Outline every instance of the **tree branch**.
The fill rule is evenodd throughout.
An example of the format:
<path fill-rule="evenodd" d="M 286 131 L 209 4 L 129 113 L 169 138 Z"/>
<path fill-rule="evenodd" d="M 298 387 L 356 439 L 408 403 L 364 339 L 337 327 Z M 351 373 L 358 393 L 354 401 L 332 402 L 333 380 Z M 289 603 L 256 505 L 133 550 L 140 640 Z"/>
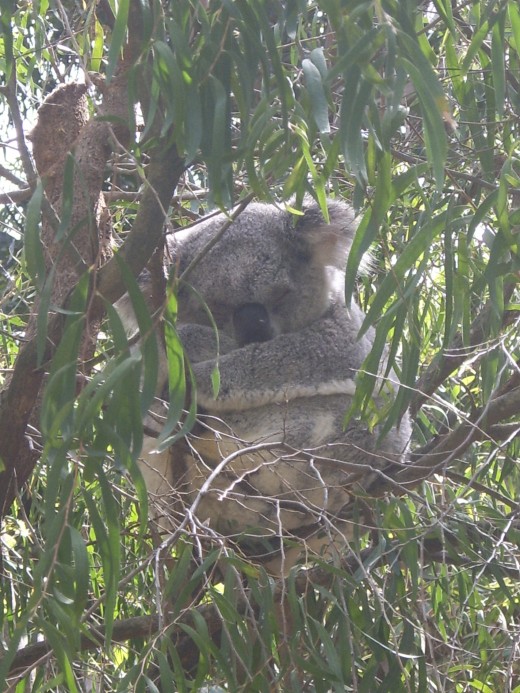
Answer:
<path fill-rule="evenodd" d="M 108 123 L 87 118 L 84 86 L 72 84 L 60 88 L 51 94 L 41 107 L 39 120 L 33 135 L 35 157 L 39 171 L 45 178 L 45 188 L 52 201 L 61 210 L 65 164 L 70 148 L 75 146 L 75 173 L 69 229 L 75 229 L 73 241 L 66 239 L 69 251 L 66 255 L 62 253 L 63 241 L 57 240 L 52 223 L 44 219 L 42 230 L 42 239 L 46 252 L 47 267 L 53 266 L 60 257 L 60 264 L 52 290 L 51 300 L 54 305 L 65 306 L 70 292 L 86 267 L 96 266 L 98 250 L 98 224 L 94 223 L 103 177 L 104 165 L 110 152 L 109 141 L 111 130 Z M 14 499 L 17 491 L 30 475 L 36 460 L 30 439 L 25 434 L 27 425 L 39 401 L 38 397 L 45 370 L 37 361 L 36 334 L 36 321 L 33 314 L 27 328 L 28 342 L 23 346 L 17 358 L 11 379 L 0 400 L 0 456 L 6 468 L 0 475 L 0 514 L 4 514 Z M 114 111 L 120 115 L 122 107 L 126 116 L 126 77 L 122 75 L 114 80 L 103 101 L 103 113 Z M 45 358 L 50 358 L 61 339 L 63 324 L 60 313 L 49 316 Z"/>
<path fill-rule="evenodd" d="M 405 493 L 422 481 L 428 478 L 435 473 L 444 473 L 447 468 L 463 455 L 473 442 L 480 440 L 493 440 L 490 433 L 496 425 L 513 417 L 518 417 L 520 413 L 520 387 L 516 386 L 510 390 L 504 389 L 484 407 L 477 410 L 474 414 L 452 431 L 438 438 L 433 448 L 421 454 L 415 453 L 412 457 L 412 464 L 390 467 L 385 470 L 383 479 L 378 480 L 371 491 L 384 492 L 391 490 L 394 492 Z M 511 435 L 520 433 L 520 421 L 512 431 Z"/>

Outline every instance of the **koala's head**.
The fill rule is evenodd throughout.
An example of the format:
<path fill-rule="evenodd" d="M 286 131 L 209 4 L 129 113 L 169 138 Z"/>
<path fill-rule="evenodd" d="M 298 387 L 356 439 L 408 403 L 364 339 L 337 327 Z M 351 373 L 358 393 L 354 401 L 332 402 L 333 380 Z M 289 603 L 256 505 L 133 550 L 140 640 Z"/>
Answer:
<path fill-rule="evenodd" d="M 219 329 L 233 336 L 233 316 L 244 304 L 259 304 L 265 307 L 269 317 L 273 334 L 297 331 L 323 316 L 332 304 L 343 301 L 345 263 L 355 230 L 354 215 L 350 207 L 343 202 L 332 200 L 328 201 L 329 223 L 325 222 L 318 205 L 306 199 L 302 216 L 294 215 L 273 205 L 251 204 L 230 226 L 216 244 L 199 262 L 186 280 L 203 298 L 210 310 Z M 169 250 L 181 273 L 217 233 L 226 219 L 225 215 L 219 215 L 174 236 L 169 243 Z M 195 293 L 182 286 L 179 295 L 179 321 L 208 324 L 207 315 Z"/>

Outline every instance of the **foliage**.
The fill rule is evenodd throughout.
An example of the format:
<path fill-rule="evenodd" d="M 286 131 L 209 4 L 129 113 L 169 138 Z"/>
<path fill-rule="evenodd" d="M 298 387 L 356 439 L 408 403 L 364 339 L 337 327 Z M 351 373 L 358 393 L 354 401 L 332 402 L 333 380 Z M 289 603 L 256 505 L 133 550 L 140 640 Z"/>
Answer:
<path fill-rule="evenodd" d="M 515 0 L 364 1 L 360 0 L 177 2 L 15 3 L 2 0 L 0 54 L 2 139 L 1 290 L 3 392 L 0 401 L 0 437 L 3 573 L 1 622 L 4 648 L 0 677 L 18 691 L 70 690 L 202 690 L 204 686 L 246 691 L 520 691 L 518 388 L 518 243 L 520 68 L 520 10 Z M 221 542 L 198 547 L 190 522 L 161 544 L 148 528 L 146 496 L 137 463 L 143 441 L 143 417 L 154 394 L 158 348 L 134 279 L 161 245 L 165 208 L 174 227 L 187 225 L 214 206 L 226 209 L 250 192 L 260 199 L 301 201 L 304 194 L 347 197 L 357 207 L 360 223 L 348 265 L 346 293 L 356 293 L 376 331 L 375 346 L 360 377 L 355 405 L 370 421 L 373 380 L 385 341 L 403 381 L 395 404 L 384 414 L 391 427 L 408 407 L 414 415 L 414 464 L 382 481 L 371 504 L 370 535 L 360 532 L 349 555 L 276 581 Z M 84 81 L 65 120 L 52 110 L 44 132 L 33 131 L 37 108 L 56 86 Z M 129 290 L 146 340 L 132 352 L 111 302 Z M 167 436 L 177 431 L 185 384 L 183 371 L 170 365 L 173 389 Z M 35 162 L 49 156 L 53 166 L 37 173 L 26 142 L 32 136 Z M 103 243 L 108 218 L 120 252 Z M 370 248 L 369 270 L 356 282 L 357 266 Z"/>

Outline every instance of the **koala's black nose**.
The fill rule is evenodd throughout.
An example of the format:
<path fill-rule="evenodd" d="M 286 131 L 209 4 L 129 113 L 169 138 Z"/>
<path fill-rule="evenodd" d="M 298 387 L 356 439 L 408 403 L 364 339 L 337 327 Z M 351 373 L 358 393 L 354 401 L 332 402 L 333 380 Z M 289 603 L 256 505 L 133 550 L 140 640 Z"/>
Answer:
<path fill-rule="evenodd" d="M 251 343 L 268 341 L 273 338 L 274 334 L 269 314 L 265 306 L 259 303 L 250 302 L 243 304 L 236 309 L 233 314 L 233 326 L 237 343 L 241 347 Z"/>

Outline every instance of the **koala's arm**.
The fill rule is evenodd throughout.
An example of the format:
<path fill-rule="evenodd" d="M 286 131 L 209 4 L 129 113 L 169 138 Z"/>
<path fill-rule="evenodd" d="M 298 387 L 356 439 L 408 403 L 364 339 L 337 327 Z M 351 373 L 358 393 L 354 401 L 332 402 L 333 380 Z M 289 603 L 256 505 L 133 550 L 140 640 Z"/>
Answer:
<path fill-rule="evenodd" d="M 177 332 L 184 348 L 185 353 L 192 364 L 196 364 L 200 362 L 207 362 L 216 357 L 217 352 L 221 355 L 229 353 L 236 348 L 236 344 L 234 340 L 219 331 L 219 341 L 217 350 L 217 341 L 215 331 L 212 327 L 196 324 L 186 323 L 177 325 Z"/>
<path fill-rule="evenodd" d="M 283 334 L 267 342 L 251 344 L 221 356 L 218 363 L 221 384 L 217 399 L 213 399 L 210 375 L 215 365 L 214 359 L 194 364 L 194 371 L 198 388 L 198 403 L 214 413 L 247 409 L 303 397 L 338 394 L 354 395 L 356 373 L 371 347 L 371 339 L 366 335 L 357 341 L 358 318 L 351 321 L 331 316 L 314 323 L 301 331 Z M 359 318 L 358 314 L 350 317 Z"/>

